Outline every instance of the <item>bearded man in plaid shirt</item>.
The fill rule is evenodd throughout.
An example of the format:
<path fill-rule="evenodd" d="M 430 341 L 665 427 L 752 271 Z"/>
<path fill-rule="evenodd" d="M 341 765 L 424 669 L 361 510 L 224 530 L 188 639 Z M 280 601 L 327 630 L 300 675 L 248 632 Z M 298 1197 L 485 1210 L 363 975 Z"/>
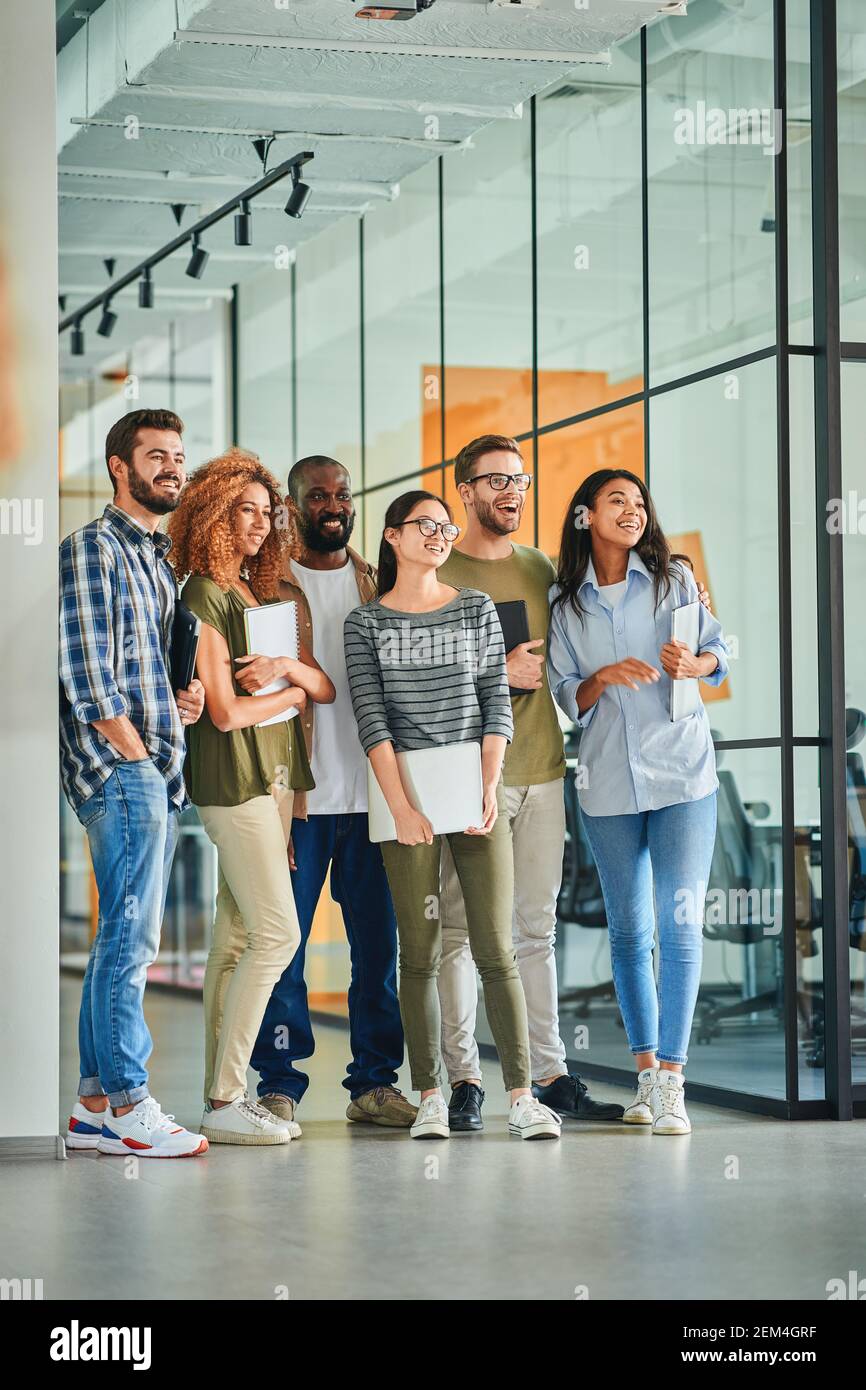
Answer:
<path fill-rule="evenodd" d="M 115 493 L 101 517 L 64 539 L 60 549 L 60 719 L 61 776 L 65 794 L 87 832 L 99 899 L 99 921 L 84 979 L 79 1020 L 80 1084 L 65 1140 L 70 1147 L 149 1157 L 180 1157 L 206 1152 L 208 1140 L 177 1125 L 150 1094 L 146 1064 L 153 1046 L 142 1009 L 147 970 L 156 957 L 180 813 L 188 805 L 184 784 L 185 726 L 200 718 L 205 694 L 198 679 L 175 693 L 167 659 L 178 590 L 166 557 L 172 541 L 156 529 L 161 518 L 177 506 L 186 477 L 181 420 L 170 410 L 138 410 L 125 415 L 108 433 L 105 458 Z"/>

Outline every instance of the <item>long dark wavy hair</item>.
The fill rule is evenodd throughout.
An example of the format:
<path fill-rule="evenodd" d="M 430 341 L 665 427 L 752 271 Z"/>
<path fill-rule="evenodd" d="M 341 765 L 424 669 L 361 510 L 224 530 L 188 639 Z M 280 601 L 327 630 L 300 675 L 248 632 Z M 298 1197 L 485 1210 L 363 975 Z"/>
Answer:
<path fill-rule="evenodd" d="M 413 490 L 402 494 L 391 502 L 385 514 L 382 538 L 379 551 L 377 578 L 377 595 L 381 597 L 393 588 L 397 577 L 397 561 L 393 546 L 384 538 L 384 530 L 401 525 L 419 502 L 427 500 L 439 503 L 445 510 L 449 519 L 453 521 L 453 511 L 446 500 L 426 490 Z"/>
<path fill-rule="evenodd" d="M 642 496 L 646 511 L 646 525 L 640 539 L 634 548 L 652 576 L 656 608 L 670 590 L 673 564 L 684 563 L 691 567 L 691 562 L 686 555 L 673 554 L 659 522 L 651 497 L 642 479 L 625 469 L 600 469 L 589 475 L 580 485 L 571 500 L 563 525 L 556 582 L 561 588 L 553 603 L 568 603 L 583 623 L 585 611 L 577 594 L 585 578 L 592 550 L 592 528 L 579 523 L 586 510 L 594 510 L 599 491 L 613 479 L 624 479 L 637 486 Z"/>

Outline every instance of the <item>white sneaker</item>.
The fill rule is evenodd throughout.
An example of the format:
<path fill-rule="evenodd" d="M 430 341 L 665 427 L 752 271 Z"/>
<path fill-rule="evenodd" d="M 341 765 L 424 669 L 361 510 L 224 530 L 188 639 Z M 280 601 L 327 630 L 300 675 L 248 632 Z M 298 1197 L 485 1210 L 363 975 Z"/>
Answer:
<path fill-rule="evenodd" d="M 99 1153 L 111 1155 L 127 1155 L 131 1152 L 142 1158 L 169 1158 L 200 1155 L 208 1151 L 208 1140 L 200 1134 L 193 1133 L 176 1124 L 173 1115 L 164 1115 L 157 1101 L 152 1097 L 146 1097 L 123 1116 L 115 1116 L 109 1109 L 104 1116 L 101 1134 L 96 1146 Z"/>
<path fill-rule="evenodd" d="M 110 1118 L 110 1108 L 97 1112 L 90 1111 L 77 1099 L 67 1125 L 68 1127 L 64 1139 L 67 1148 L 80 1150 L 89 1149 L 96 1149 L 102 1130 L 103 1123 L 106 1117 Z"/>
<path fill-rule="evenodd" d="M 415 1119 L 409 1130 L 410 1137 L 414 1139 L 437 1138 L 450 1138 L 450 1131 L 448 1109 L 442 1093 L 436 1093 L 421 1101 Z"/>
<path fill-rule="evenodd" d="M 691 1128 L 684 1102 L 684 1079 L 682 1074 L 665 1069 L 660 1069 L 658 1079 L 652 1093 L 653 1134 L 671 1135 L 690 1134 Z"/>
<path fill-rule="evenodd" d="M 266 1110 L 287 1128 L 292 1139 L 298 1139 L 302 1137 L 302 1130 L 300 1124 L 294 1119 L 296 1103 L 292 1098 L 279 1093 L 270 1093 L 259 1097 L 258 1103 L 260 1107 Z"/>
<path fill-rule="evenodd" d="M 642 1125 L 649 1125 L 653 1123 L 652 1096 L 659 1072 L 659 1066 L 645 1068 L 639 1072 L 637 1078 L 637 1091 L 635 1099 L 625 1110 L 623 1116 L 623 1122 L 627 1124 Z"/>
<path fill-rule="evenodd" d="M 280 1119 L 265 1108 L 242 1095 L 226 1105 L 216 1108 L 206 1105 L 201 1126 L 202 1132 L 211 1142 L 256 1145 L 268 1145 L 288 1143 L 292 1137 L 286 1121 Z"/>
<path fill-rule="evenodd" d="M 522 1139 L 559 1139 L 561 1134 L 562 1119 L 557 1113 L 529 1094 L 520 1096 L 511 1107 L 508 1119 L 509 1134 L 518 1136 Z"/>

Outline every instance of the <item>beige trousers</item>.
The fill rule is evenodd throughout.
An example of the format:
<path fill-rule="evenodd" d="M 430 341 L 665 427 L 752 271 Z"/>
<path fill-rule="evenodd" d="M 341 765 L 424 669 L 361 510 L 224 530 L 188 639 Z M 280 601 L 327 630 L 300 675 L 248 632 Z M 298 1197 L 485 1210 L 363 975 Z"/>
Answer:
<path fill-rule="evenodd" d="M 218 853 L 219 880 L 213 936 L 204 978 L 205 1049 L 205 1100 L 232 1101 L 246 1092 L 248 1063 L 273 987 L 294 956 L 301 940 L 286 851 L 291 830 L 293 790 L 275 786 L 271 793 L 232 807 L 208 806 L 197 808 L 202 822 Z"/>

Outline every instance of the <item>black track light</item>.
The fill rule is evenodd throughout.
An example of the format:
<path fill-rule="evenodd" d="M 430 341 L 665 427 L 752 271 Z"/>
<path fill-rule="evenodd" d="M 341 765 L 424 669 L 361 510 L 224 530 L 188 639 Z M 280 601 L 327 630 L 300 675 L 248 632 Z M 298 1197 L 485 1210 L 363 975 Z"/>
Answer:
<path fill-rule="evenodd" d="M 311 194 L 311 188 L 300 180 L 297 167 L 293 167 L 291 176 L 293 185 L 292 192 L 285 207 L 285 212 L 296 219 L 301 217 Z"/>
<path fill-rule="evenodd" d="M 71 329 L 70 346 L 71 355 L 78 356 L 83 356 L 85 353 L 85 347 L 84 332 L 80 320 L 76 320 Z"/>
<path fill-rule="evenodd" d="M 236 246 L 252 246 L 252 222 L 249 201 L 243 199 L 234 219 L 234 240 Z"/>
<path fill-rule="evenodd" d="M 145 309 L 152 309 L 154 306 L 154 289 L 150 267 L 144 269 L 138 284 L 138 291 L 139 307 Z"/>
<path fill-rule="evenodd" d="M 101 336 L 105 338 L 109 338 L 113 331 L 117 321 L 117 314 L 111 310 L 110 300 L 103 303 L 103 311 L 96 331 Z"/>
<path fill-rule="evenodd" d="M 199 236 L 196 232 L 192 238 L 192 253 L 185 273 L 192 278 L 201 279 L 209 259 L 209 253 L 201 246 Z"/>

